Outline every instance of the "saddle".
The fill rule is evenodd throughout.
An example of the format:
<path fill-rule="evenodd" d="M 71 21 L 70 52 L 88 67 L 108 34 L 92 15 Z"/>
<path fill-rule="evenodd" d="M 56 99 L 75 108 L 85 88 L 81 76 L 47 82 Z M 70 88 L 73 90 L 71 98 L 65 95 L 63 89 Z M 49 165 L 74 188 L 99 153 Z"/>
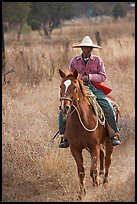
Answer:
<path fill-rule="evenodd" d="M 104 112 L 101 107 L 98 103 L 96 99 L 96 97 L 93 93 L 88 86 L 84 86 L 86 95 L 89 103 L 92 105 L 96 113 L 100 119 L 102 121 L 103 119 L 103 122 L 105 117 Z M 118 105 L 113 97 L 109 94 L 106 95 L 106 96 L 109 101 L 112 105 L 114 109 L 116 116 L 116 122 L 118 122 L 118 118 L 120 115 L 120 110 Z"/>

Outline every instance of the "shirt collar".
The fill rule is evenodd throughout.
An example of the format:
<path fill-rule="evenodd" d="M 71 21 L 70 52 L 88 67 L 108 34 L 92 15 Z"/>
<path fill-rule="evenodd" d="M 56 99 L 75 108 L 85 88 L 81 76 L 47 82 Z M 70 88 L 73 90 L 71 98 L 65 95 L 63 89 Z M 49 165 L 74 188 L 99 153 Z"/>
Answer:
<path fill-rule="evenodd" d="M 82 54 L 78 56 L 77 55 L 76 60 L 82 59 Z M 91 55 L 89 59 L 94 60 L 95 60 L 94 57 L 95 56 L 91 54 Z"/>

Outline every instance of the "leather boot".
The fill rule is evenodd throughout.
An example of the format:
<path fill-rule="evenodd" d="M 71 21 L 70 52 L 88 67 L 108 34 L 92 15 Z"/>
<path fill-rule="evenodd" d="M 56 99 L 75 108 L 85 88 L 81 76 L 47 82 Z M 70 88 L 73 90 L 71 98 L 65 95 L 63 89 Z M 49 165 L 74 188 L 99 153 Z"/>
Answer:
<path fill-rule="evenodd" d="M 119 139 L 119 133 L 118 132 L 116 133 L 115 134 L 112 138 L 111 136 L 111 142 L 113 146 L 120 145 L 121 143 Z"/>
<path fill-rule="evenodd" d="M 69 147 L 69 144 L 67 139 L 62 137 L 61 136 L 61 141 L 59 145 L 60 148 L 65 148 Z"/>
<path fill-rule="evenodd" d="M 119 139 L 119 133 L 114 131 L 110 126 L 108 123 L 109 122 L 106 122 L 106 126 L 107 128 L 108 134 L 110 138 L 111 144 L 114 146 L 122 144 L 121 143 Z"/>

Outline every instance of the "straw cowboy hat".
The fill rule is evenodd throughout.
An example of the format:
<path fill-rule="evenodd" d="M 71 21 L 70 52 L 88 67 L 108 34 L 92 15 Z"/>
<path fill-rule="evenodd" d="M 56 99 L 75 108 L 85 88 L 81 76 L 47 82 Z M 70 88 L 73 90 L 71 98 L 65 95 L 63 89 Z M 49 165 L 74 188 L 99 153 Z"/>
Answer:
<path fill-rule="evenodd" d="M 91 40 L 89 36 L 85 36 L 81 43 L 76 45 L 71 46 L 74 48 L 80 48 L 84 46 L 87 46 L 100 49 L 103 48 L 99 46 L 94 44 L 92 40 Z"/>

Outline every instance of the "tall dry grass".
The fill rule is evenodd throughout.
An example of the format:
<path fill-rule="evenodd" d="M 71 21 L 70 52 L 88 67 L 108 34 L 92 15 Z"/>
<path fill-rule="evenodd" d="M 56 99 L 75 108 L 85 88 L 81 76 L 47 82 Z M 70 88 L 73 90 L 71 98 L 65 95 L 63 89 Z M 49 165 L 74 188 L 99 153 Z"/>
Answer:
<path fill-rule="evenodd" d="M 37 32 L 30 33 L 28 36 L 22 36 L 22 38 L 18 43 L 12 34 L 5 36 L 6 42 L 6 71 L 15 70 L 6 75 L 6 85 L 3 85 L 2 94 L 2 123 L 3 127 L 2 148 L 3 194 L 3 201 L 13 201 L 17 202 L 26 201 L 75 201 L 76 189 L 78 185 L 76 167 L 69 151 L 60 150 L 58 147 L 59 137 L 52 143 L 51 139 L 58 129 L 59 86 L 60 82 L 60 78 L 58 72 L 59 67 L 65 71 L 68 67 L 70 59 L 75 55 L 80 53 L 80 49 L 72 49 L 72 44 L 79 42 L 85 35 L 89 35 L 94 38 L 94 31 L 100 31 L 102 38 L 102 50 L 93 50 L 94 54 L 98 54 L 103 60 L 105 64 L 108 77 L 105 83 L 113 89 L 112 93 L 120 107 L 122 118 L 133 118 L 133 124 L 127 124 L 130 128 L 130 132 L 134 132 L 135 80 L 135 42 L 132 33 L 134 30 L 134 22 L 110 22 L 103 25 L 103 22 L 96 24 L 84 19 L 76 25 L 64 25 L 61 31 L 58 29 L 53 32 L 52 40 L 43 39 Z"/>

